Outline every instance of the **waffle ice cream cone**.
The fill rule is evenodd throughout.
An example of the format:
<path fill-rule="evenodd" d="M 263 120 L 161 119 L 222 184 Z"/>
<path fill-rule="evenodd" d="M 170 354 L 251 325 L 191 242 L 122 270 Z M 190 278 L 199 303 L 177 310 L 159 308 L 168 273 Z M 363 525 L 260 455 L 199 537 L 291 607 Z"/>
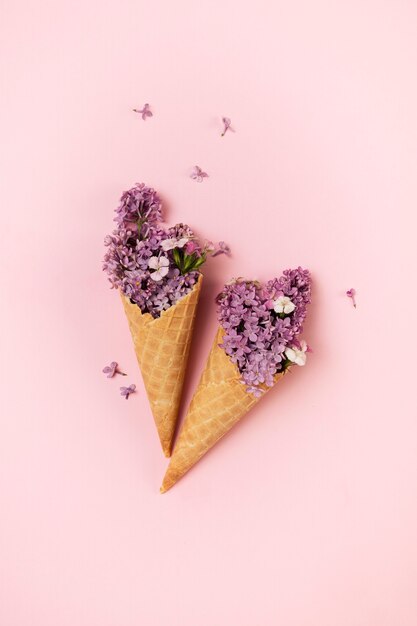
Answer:
<path fill-rule="evenodd" d="M 164 454 L 169 458 L 180 402 L 182 389 L 202 281 L 202 275 L 200 275 L 198 281 L 191 292 L 161 314 L 160 318 L 154 318 L 148 313 L 143 314 L 138 306 L 122 294 L 122 300 L 129 325 L 137 358 Z"/>
<path fill-rule="evenodd" d="M 219 345 L 222 341 L 223 329 L 219 328 L 216 335 L 206 366 L 192 400 L 182 428 L 175 446 L 172 457 L 161 487 L 162 494 L 168 490 L 220 439 L 261 399 L 248 392 L 242 383 L 238 368 Z M 276 374 L 275 383 L 285 374 Z M 263 386 L 265 393 L 270 387 Z"/>

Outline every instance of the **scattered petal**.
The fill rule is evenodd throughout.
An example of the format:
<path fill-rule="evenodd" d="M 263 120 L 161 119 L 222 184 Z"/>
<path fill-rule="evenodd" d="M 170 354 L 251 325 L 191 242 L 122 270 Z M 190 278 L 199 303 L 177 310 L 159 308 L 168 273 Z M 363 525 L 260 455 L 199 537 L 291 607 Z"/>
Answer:
<path fill-rule="evenodd" d="M 225 254 L 225 255 L 230 257 L 231 255 L 231 250 L 229 245 L 223 241 L 220 241 L 214 248 L 214 250 L 212 254 L 213 257 L 217 256 L 221 254 Z"/>
<path fill-rule="evenodd" d="M 190 175 L 191 178 L 197 182 L 202 182 L 204 178 L 208 178 L 208 174 L 201 169 L 198 165 L 195 165 Z"/>
<path fill-rule="evenodd" d="M 121 396 L 125 398 L 126 400 L 128 399 L 130 394 L 134 393 L 136 389 L 136 385 L 134 384 L 132 384 L 127 387 L 120 387 L 120 392 Z"/>
<path fill-rule="evenodd" d="M 142 118 L 145 122 L 147 117 L 151 117 L 154 115 L 153 114 L 149 107 L 149 103 L 145 103 L 142 109 L 133 109 L 133 111 L 141 115 Z"/>
<path fill-rule="evenodd" d="M 352 288 L 347 291 L 346 290 L 346 295 L 350 298 L 351 298 L 353 306 L 356 308 L 356 300 L 355 298 L 356 294 L 356 290 L 353 288 Z"/>
<path fill-rule="evenodd" d="M 108 378 L 112 378 L 115 374 L 119 374 L 123 376 L 126 376 L 126 374 L 122 372 L 118 369 L 118 363 L 116 362 L 111 362 L 109 366 L 105 366 L 102 371 L 106 374 Z"/>
<path fill-rule="evenodd" d="M 221 134 L 222 138 L 225 135 L 228 130 L 235 132 L 231 125 L 231 119 L 227 117 L 223 117 L 222 120 L 224 127 L 223 131 Z"/>
<path fill-rule="evenodd" d="M 215 250 L 215 246 L 212 241 L 208 240 L 206 240 L 204 247 L 205 251 L 208 253 L 213 253 Z"/>

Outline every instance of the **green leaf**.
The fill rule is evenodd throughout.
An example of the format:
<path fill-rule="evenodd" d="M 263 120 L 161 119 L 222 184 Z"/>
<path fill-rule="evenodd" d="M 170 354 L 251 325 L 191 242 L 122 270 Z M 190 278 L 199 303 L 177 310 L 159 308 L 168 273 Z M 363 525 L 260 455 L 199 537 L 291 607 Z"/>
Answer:
<path fill-rule="evenodd" d="M 184 266 L 183 264 L 184 272 L 182 273 L 187 273 L 193 271 L 197 269 L 204 263 L 206 259 L 206 255 L 204 254 L 200 256 L 194 255 L 185 255 Z"/>
<path fill-rule="evenodd" d="M 202 257 L 197 258 L 194 264 L 194 265 L 193 269 L 197 269 L 203 265 L 205 263 L 206 259 L 205 255 L 200 256 Z"/>
<path fill-rule="evenodd" d="M 188 272 L 193 265 L 193 260 L 192 256 L 184 254 L 183 263 L 183 273 L 184 273 Z"/>
<path fill-rule="evenodd" d="M 174 261 L 177 267 L 180 269 L 180 270 L 182 274 L 182 260 L 180 251 L 178 248 L 174 248 L 172 252 Z"/>

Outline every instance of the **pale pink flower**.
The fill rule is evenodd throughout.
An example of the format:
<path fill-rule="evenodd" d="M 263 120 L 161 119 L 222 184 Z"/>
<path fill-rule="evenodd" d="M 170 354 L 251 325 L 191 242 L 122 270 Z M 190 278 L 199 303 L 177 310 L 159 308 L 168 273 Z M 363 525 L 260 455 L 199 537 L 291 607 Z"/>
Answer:
<path fill-rule="evenodd" d="M 301 340 L 300 345 L 300 349 L 295 346 L 286 349 L 285 354 L 288 360 L 300 366 L 304 366 L 306 362 L 308 349 L 307 343 L 303 340 Z"/>
<path fill-rule="evenodd" d="M 273 306 L 275 313 L 281 313 L 290 314 L 295 310 L 296 306 L 289 297 L 285 296 L 280 296 L 273 302 Z"/>
<path fill-rule="evenodd" d="M 188 237 L 184 237 L 182 238 L 172 238 L 166 239 L 161 242 L 161 248 L 166 252 L 175 248 L 182 248 L 189 242 L 189 238 Z"/>
<path fill-rule="evenodd" d="M 195 253 L 195 252 L 200 250 L 199 246 L 193 241 L 188 241 L 185 246 L 185 253 L 190 256 Z"/>
<path fill-rule="evenodd" d="M 156 282 L 160 281 L 163 277 L 167 275 L 169 270 L 169 261 L 165 256 L 158 257 L 153 255 L 149 260 L 148 265 L 149 269 L 156 270 L 149 275 Z"/>

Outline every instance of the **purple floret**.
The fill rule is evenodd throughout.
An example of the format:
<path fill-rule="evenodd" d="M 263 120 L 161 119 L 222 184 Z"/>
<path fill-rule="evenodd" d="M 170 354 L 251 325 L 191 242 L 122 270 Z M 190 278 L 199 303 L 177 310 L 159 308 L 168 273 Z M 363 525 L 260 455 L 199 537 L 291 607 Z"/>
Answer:
<path fill-rule="evenodd" d="M 161 254 L 160 243 L 169 236 L 167 232 L 159 228 L 150 227 L 148 231 L 149 239 L 137 240 L 137 234 L 120 228 L 114 231 L 105 241 L 108 249 L 105 255 L 103 268 L 107 273 L 112 287 L 117 288 L 133 302 L 138 305 L 143 313 L 149 313 L 155 318 L 191 291 L 197 282 L 199 275 L 199 271 L 191 271 L 183 275 L 179 271 L 172 259 L 173 251 L 163 252 L 170 262 L 169 273 L 160 281 L 153 280 L 148 264 L 150 258 Z"/>

